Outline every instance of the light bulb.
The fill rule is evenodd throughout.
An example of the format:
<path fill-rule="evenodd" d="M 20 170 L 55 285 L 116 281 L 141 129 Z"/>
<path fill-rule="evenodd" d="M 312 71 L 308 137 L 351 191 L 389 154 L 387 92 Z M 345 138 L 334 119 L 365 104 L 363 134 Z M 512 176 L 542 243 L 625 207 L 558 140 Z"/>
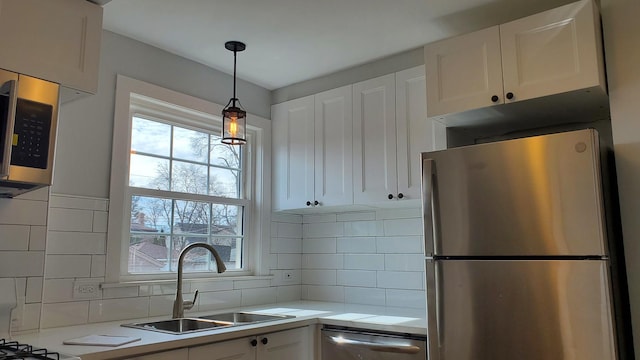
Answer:
<path fill-rule="evenodd" d="M 233 116 L 229 119 L 231 119 L 231 121 L 229 125 L 229 133 L 234 137 L 236 137 L 237 131 L 237 117 L 233 117 Z"/>

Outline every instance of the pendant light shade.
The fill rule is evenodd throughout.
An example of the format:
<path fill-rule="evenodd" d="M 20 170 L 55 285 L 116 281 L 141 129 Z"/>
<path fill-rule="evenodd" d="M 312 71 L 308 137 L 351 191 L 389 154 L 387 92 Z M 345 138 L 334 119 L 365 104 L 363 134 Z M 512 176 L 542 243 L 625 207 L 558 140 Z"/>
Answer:
<path fill-rule="evenodd" d="M 234 52 L 234 66 L 233 89 L 233 96 L 222 111 L 223 122 L 222 133 L 222 143 L 233 145 L 241 145 L 246 144 L 246 111 L 242 109 L 241 105 L 236 95 L 236 53 L 245 50 L 246 46 L 244 43 L 236 41 L 230 41 L 225 43 L 225 48 Z"/>

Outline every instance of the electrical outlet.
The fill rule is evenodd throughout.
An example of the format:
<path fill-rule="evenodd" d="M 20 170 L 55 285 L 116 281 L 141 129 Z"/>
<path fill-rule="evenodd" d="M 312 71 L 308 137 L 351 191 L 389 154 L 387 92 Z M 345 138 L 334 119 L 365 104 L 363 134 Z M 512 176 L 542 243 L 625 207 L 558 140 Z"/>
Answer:
<path fill-rule="evenodd" d="M 95 299 L 101 297 L 101 290 L 99 282 L 91 281 L 81 280 L 74 282 L 73 293 L 73 298 L 78 299 Z"/>

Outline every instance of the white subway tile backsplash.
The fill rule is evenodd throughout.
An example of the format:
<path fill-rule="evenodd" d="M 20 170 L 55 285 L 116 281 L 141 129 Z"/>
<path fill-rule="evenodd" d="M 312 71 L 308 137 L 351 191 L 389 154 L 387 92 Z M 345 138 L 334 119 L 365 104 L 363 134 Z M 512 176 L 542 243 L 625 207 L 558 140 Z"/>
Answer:
<path fill-rule="evenodd" d="M 105 276 L 106 268 L 106 256 L 104 255 L 92 255 L 91 260 L 91 277 L 103 277 Z"/>
<path fill-rule="evenodd" d="M 367 220 L 376 220 L 376 213 L 374 212 L 351 212 L 347 213 L 341 213 L 337 215 L 337 221 L 342 222 L 358 221 Z"/>
<path fill-rule="evenodd" d="M 86 197 L 74 196 L 67 195 L 61 194 L 52 194 L 50 200 L 50 207 L 55 208 L 80 209 L 91 210 L 104 211 L 108 210 L 108 199 Z"/>
<path fill-rule="evenodd" d="M 341 302 L 345 302 L 344 289 L 342 286 L 325 286 L 307 285 L 303 285 L 302 289 L 302 293 L 303 299 L 310 300 L 318 301 Z"/>
<path fill-rule="evenodd" d="M 376 305 L 383 306 L 386 304 L 385 299 L 385 290 L 377 288 L 355 287 L 344 287 L 345 298 L 345 302 L 350 303 L 372 305 Z"/>
<path fill-rule="evenodd" d="M 198 300 L 198 310 L 200 311 L 215 310 L 241 306 L 241 298 L 242 290 L 232 290 L 230 291 L 222 291 L 208 292 L 200 293 Z"/>
<path fill-rule="evenodd" d="M 17 198 L 12 199 L 0 199 L 0 220 L 2 224 L 23 225 L 34 225 L 45 226 L 47 223 L 47 201 L 41 201 L 25 200 Z"/>
<path fill-rule="evenodd" d="M 287 253 L 302 254 L 302 237 L 298 238 L 271 238 L 271 253 Z"/>
<path fill-rule="evenodd" d="M 230 280 L 216 280 L 212 281 L 190 281 L 191 288 L 194 292 L 197 288 L 201 292 L 221 291 L 230 290 L 234 290 L 234 281 Z"/>
<path fill-rule="evenodd" d="M 302 270 L 301 273 L 302 283 L 309 285 L 337 285 L 336 270 Z"/>
<path fill-rule="evenodd" d="M 384 270 L 384 255 L 380 254 L 373 255 L 367 254 L 344 254 L 344 269 L 361 270 Z"/>
<path fill-rule="evenodd" d="M 340 285 L 349 286 L 368 287 L 375 288 L 377 283 L 376 275 L 376 271 L 350 270 L 337 270 L 337 284 Z"/>
<path fill-rule="evenodd" d="M 43 277 L 27 277 L 25 299 L 27 303 L 39 303 L 42 301 L 43 281 Z"/>
<path fill-rule="evenodd" d="M 157 316 L 168 315 L 172 314 L 173 304 L 175 297 L 170 295 L 165 295 L 161 296 L 151 296 L 149 301 L 149 316 L 154 317 L 152 316 Z M 195 306 L 194 309 L 198 309 Z"/>
<path fill-rule="evenodd" d="M 29 249 L 30 226 L 26 225 L 0 225 L 0 239 L 2 239 L 0 242 L 0 251 L 25 251 Z"/>
<path fill-rule="evenodd" d="M 277 269 L 300 269 L 302 262 L 302 254 L 277 254 Z"/>
<path fill-rule="evenodd" d="M 337 253 L 376 253 L 376 237 L 342 237 L 337 239 Z"/>
<path fill-rule="evenodd" d="M 23 306 L 22 323 L 20 327 L 20 331 L 35 330 L 39 329 L 40 323 L 41 308 L 42 304 L 38 302 L 36 303 L 28 303 Z"/>
<path fill-rule="evenodd" d="M 34 251 L 44 251 L 46 246 L 47 229 L 46 226 L 31 226 L 30 229 L 29 246 L 29 250 Z"/>
<path fill-rule="evenodd" d="M 92 232 L 93 224 L 93 211 L 89 210 L 70 209 L 62 208 L 51 208 L 49 212 L 48 231 L 91 232 Z"/>
<path fill-rule="evenodd" d="M 293 285 L 289 286 L 278 286 L 276 296 L 276 302 L 280 303 L 282 302 L 297 301 L 301 299 L 302 287 L 299 285 Z"/>
<path fill-rule="evenodd" d="M 49 200 L 49 193 L 50 187 L 46 186 L 48 187 L 43 187 L 39 189 L 25 193 L 20 195 L 13 199 L 29 200 L 32 200 L 46 202 Z"/>
<path fill-rule="evenodd" d="M 376 220 L 396 219 L 400 219 L 417 218 L 422 219 L 422 208 L 409 208 L 407 209 L 381 209 L 376 212 Z"/>
<path fill-rule="evenodd" d="M 307 254 L 314 253 L 336 253 L 336 238 L 304 238 L 303 241 L 303 253 Z"/>
<path fill-rule="evenodd" d="M 409 219 L 402 219 L 384 220 L 384 236 L 400 236 L 417 235 L 419 236 L 423 234 L 423 224 L 421 218 L 413 218 Z"/>
<path fill-rule="evenodd" d="M 302 222 L 302 215 L 291 214 L 283 213 L 272 213 L 271 218 L 272 224 L 275 223 L 292 223 L 301 224 Z"/>
<path fill-rule="evenodd" d="M 286 269 L 284 270 L 271 270 L 274 277 L 271 282 L 271 286 L 276 286 L 297 285 L 301 284 L 301 277 L 302 277 L 300 269 Z"/>
<path fill-rule="evenodd" d="M 75 232 L 49 231 L 47 241 L 47 254 L 105 254 L 106 242 L 106 233 Z"/>
<path fill-rule="evenodd" d="M 277 237 L 284 238 L 301 238 L 303 229 L 302 224 L 290 223 L 276 223 L 276 229 L 277 229 L 276 233 Z"/>
<path fill-rule="evenodd" d="M 275 303 L 277 296 L 277 287 L 266 287 L 264 288 L 248 288 L 242 290 L 241 301 L 241 306 L 247 306 L 264 304 Z"/>
<path fill-rule="evenodd" d="M 344 223 L 335 223 L 313 223 L 303 224 L 303 237 L 307 238 L 338 237 L 344 235 Z"/>
<path fill-rule="evenodd" d="M 67 279 L 47 279 L 44 281 L 43 302 L 47 303 L 68 302 L 78 300 L 73 298 L 74 279 L 69 278 Z"/>
<path fill-rule="evenodd" d="M 343 269 L 343 254 L 303 254 L 302 261 L 303 265 L 303 269 Z"/>
<path fill-rule="evenodd" d="M 384 234 L 383 223 L 380 221 L 356 221 L 352 222 L 344 222 L 344 236 L 381 236 Z"/>
<path fill-rule="evenodd" d="M 100 233 L 105 233 L 107 232 L 108 220 L 108 212 L 104 211 L 94 211 L 93 214 L 93 232 Z"/>
<path fill-rule="evenodd" d="M 308 215 L 303 215 L 303 216 L 302 220 L 303 224 L 310 223 L 321 223 L 336 222 L 337 217 L 336 214 L 306 214 Z"/>
<path fill-rule="evenodd" d="M 45 304 L 42 305 L 42 309 L 41 327 L 46 328 L 85 324 L 88 322 L 89 314 L 89 301 L 81 301 L 79 302 Z"/>
<path fill-rule="evenodd" d="M 269 287 L 270 285 L 270 280 L 235 280 L 234 283 L 234 289 L 239 289 L 258 288 Z"/>
<path fill-rule="evenodd" d="M 91 277 L 91 255 L 48 255 L 46 264 L 45 273 L 45 278 L 64 278 L 87 277 Z"/>
<path fill-rule="evenodd" d="M 122 287 L 106 288 L 102 289 L 102 299 L 122 298 L 139 297 L 139 286 L 125 286 L 127 287 Z"/>
<path fill-rule="evenodd" d="M 395 236 L 393 237 L 377 237 L 377 252 L 384 254 L 394 253 L 411 254 L 423 254 L 423 240 L 422 236 Z"/>
<path fill-rule="evenodd" d="M 424 289 L 424 283 L 423 272 L 414 272 L 392 271 L 379 271 L 377 274 L 377 283 L 378 287 L 390 289 Z"/>
<path fill-rule="evenodd" d="M 0 276 L 5 277 L 35 277 L 42 276 L 44 269 L 44 251 L 4 251 L 0 253 Z"/>
<path fill-rule="evenodd" d="M 425 257 L 421 254 L 385 254 L 385 270 L 396 271 L 424 271 L 425 267 Z"/>
<path fill-rule="evenodd" d="M 420 309 L 422 308 L 426 308 L 426 295 L 424 291 L 418 290 L 386 289 L 386 300 L 387 306 L 402 307 L 416 308 Z"/>
<path fill-rule="evenodd" d="M 89 316 L 89 322 L 99 322 L 130 319 L 147 317 L 149 313 L 149 297 L 138 297 L 136 298 L 110 299 L 94 300 L 90 301 Z"/>

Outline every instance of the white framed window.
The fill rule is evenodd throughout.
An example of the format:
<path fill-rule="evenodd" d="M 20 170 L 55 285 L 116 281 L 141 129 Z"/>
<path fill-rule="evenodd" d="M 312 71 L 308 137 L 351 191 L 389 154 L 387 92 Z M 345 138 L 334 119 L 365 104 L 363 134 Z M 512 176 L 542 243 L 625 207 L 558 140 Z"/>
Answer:
<path fill-rule="evenodd" d="M 185 275 L 196 277 L 259 275 L 263 267 L 261 263 L 262 239 L 268 235 L 269 211 L 269 192 L 265 190 L 265 167 L 269 152 L 270 123 L 253 115 L 247 127 L 248 141 L 245 146 L 231 146 L 220 143 L 221 116 L 222 106 L 123 76 L 118 76 L 114 122 L 109 219 L 107 249 L 107 282 L 173 279 L 177 270 L 178 255 L 185 246 L 195 242 L 203 242 L 213 245 L 224 261 L 228 271 L 219 275 L 215 271 L 216 264 L 205 249 L 197 248 L 188 253 L 184 262 Z"/>

